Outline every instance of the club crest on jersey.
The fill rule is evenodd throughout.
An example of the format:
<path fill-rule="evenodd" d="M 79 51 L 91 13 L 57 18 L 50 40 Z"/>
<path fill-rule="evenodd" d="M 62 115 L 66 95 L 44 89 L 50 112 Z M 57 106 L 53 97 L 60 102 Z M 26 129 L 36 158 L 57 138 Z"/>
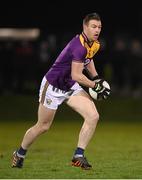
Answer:
<path fill-rule="evenodd" d="M 85 66 L 89 64 L 91 60 L 89 59 L 85 59 L 84 66 L 85 64 Z"/>
<path fill-rule="evenodd" d="M 46 102 L 49 106 L 52 102 L 52 100 L 50 99 L 46 99 Z"/>

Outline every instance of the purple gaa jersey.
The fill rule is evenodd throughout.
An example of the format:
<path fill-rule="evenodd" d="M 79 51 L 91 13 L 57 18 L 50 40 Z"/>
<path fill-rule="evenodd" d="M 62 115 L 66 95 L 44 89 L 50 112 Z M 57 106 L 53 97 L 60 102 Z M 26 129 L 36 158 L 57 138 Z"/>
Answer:
<path fill-rule="evenodd" d="M 75 81 L 72 79 L 71 74 L 71 67 L 72 61 L 81 62 L 79 63 L 84 63 L 84 66 L 88 64 L 99 49 L 100 47 L 100 45 L 98 41 L 93 43 L 92 46 L 89 46 L 87 42 L 87 38 L 83 32 L 82 34 L 78 35 L 75 36 L 66 46 L 59 55 L 52 66 L 46 74 L 45 76 L 48 82 L 55 87 L 60 89 L 63 90 L 67 91 L 74 85 Z"/>

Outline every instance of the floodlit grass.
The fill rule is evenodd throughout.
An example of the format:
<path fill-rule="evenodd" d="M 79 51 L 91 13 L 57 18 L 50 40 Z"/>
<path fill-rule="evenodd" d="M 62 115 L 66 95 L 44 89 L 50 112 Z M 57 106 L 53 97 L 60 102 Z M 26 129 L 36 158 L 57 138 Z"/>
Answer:
<path fill-rule="evenodd" d="M 11 168 L 11 159 L 13 151 L 18 148 L 25 132 L 36 120 L 36 113 L 37 107 L 35 98 L 31 97 L 18 97 L 13 101 L 12 96 L 6 99 L 11 101 L 6 102 L 4 97 L 0 100 L 3 105 L 0 111 L 1 115 L 0 120 L 0 178 L 3 179 L 57 179 L 113 179 L 142 179 L 142 147 L 141 138 L 142 124 L 140 110 L 136 108 L 140 102 L 127 100 L 112 100 L 110 104 L 108 102 L 97 104 L 99 110 L 102 115 L 97 127 L 96 132 L 85 152 L 86 157 L 93 166 L 93 169 L 89 171 L 82 170 L 71 166 L 71 159 L 77 143 L 78 135 L 82 122 L 81 117 L 68 108 L 60 109 L 49 131 L 38 138 L 36 142 L 32 145 L 27 154 L 23 168 L 19 169 Z M 6 107 L 10 114 L 6 114 Z"/>

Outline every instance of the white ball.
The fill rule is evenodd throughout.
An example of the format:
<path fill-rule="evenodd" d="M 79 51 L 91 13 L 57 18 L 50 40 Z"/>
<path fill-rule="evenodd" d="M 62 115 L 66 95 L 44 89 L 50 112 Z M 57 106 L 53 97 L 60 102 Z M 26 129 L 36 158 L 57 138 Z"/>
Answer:
<path fill-rule="evenodd" d="M 103 81 L 103 86 L 108 89 L 110 90 L 110 86 L 108 82 L 107 81 Z"/>
<path fill-rule="evenodd" d="M 98 93 L 93 90 L 93 88 L 89 88 L 89 93 L 92 98 L 96 100 L 102 100 L 102 98 L 98 97 Z M 108 82 L 107 81 L 103 81 L 103 84 L 101 85 L 105 86 L 103 87 L 109 89 L 110 91 L 110 86 Z M 104 99 L 107 99 L 108 96 L 106 96 L 105 95 Z M 110 92 L 108 92 L 108 94 L 109 96 Z"/>

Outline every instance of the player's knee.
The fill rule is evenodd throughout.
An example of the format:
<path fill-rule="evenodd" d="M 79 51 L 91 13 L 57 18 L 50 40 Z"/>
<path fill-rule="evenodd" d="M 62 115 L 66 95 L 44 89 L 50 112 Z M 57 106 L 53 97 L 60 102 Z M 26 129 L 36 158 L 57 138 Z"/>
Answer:
<path fill-rule="evenodd" d="M 99 119 L 99 113 L 94 111 L 90 112 L 88 116 L 89 116 L 89 121 L 93 126 L 94 122 L 96 125 L 96 123 Z"/>
<path fill-rule="evenodd" d="M 93 115 L 94 119 L 93 117 L 94 121 L 98 121 L 99 119 L 99 113 L 97 112 L 96 111 Z"/>
<path fill-rule="evenodd" d="M 42 131 L 43 133 L 47 131 L 49 131 L 47 130 L 51 127 L 49 125 L 45 124 L 46 125 L 42 126 Z"/>
<path fill-rule="evenodd" d="M 97 113 L 99 112 L 95 113 L 95 120 L 98 121 L 99 119 L 99 113 Z"/>
<path fill-rule="evenodd" d="M 45 133 L 47 130 L 48 132 L 48 130 L 50 127 L 49 123 L 39 123 L 41 124 L 37 124 L 39 131 L 40 134 Z"/>

